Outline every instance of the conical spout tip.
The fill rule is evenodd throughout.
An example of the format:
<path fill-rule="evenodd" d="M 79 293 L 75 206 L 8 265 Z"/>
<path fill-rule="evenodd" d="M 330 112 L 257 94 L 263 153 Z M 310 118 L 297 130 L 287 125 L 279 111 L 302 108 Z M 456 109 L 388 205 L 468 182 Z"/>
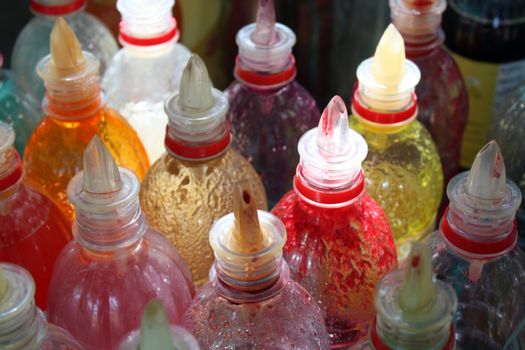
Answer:
<path fill-rule="evenodd" d="M 277 38 L 277 35 L 275 27 L 276 19 L 275 11 L 274 0 L 259 0 L 258 5 L 256 23 L 256 27 L 254 31 L 251 36 L 253 42 L 258 45 L 263 45 L 268 46 L 276 42 Z"/>
<path fill-rule="evenodd" d="M 141 321 L 141 332 L 139 350 L 156 350 L 160 349 L 165 350 L 175 350 L 171 336 L 168 318 L 165 310 L 160 301 L 156 300 L 151 300 L 146 306 Z"/>
<path fill-rule="evenodd" d="M 235 184 L 233 192 L 233 208 L 235 220 L 235 226 L 232 238 L 232 249 L 241 253 L 252 253 L 262 249 L 264 244 L 264 238 L 260 226 L 255 198 L 252 188 L 248 180 L 244 180 Z"/>
<path fill-rule="evenodd" d="M 82 52 L 82 48 L 78 39 L 73 31 L 66 21 L 60 16 L 55 23 L 50 36 L 50 44 L 51 60 L 55 73 L 60 76 L 70 75 L 78 72 L 82 70 L 86 64 L 86 60 Z"/>
<path fill-rule="evenodd" d="M 504 160 L 499 147 L 496 141 L 492 140 L 481 149 L 476 156 L 470 171 L 465 185 L 467 194 L 484 199 L 500 199 L 505 197 L 506 181 L 506 176 Z"/>
<path fill-rule="evenodd" d="M 214 103 L 212 92 L 212 84 L 205 64 L 199 56 L 194 53 L 190 58 L 185 68 L 181 79 L 179 101 L 178 103 L 183 110 L 207 110 L 213 107 Z"/>
<path fill-rule="evenodd" d="M 348 141 L 349 127 L 347 110 L 344 102 L 340 96 L 334 96 L 322 113 L 317 133 L 317 144 L 323 155 L 328 156 L 338 156 L 347 154 L 348 151 L 351 145 Z"/>
<path fill-rule="evenodd" d="M 372 73 L 376 81 L 387 86 L 394 86 L 399 84 L 404 76 L 405 64 L 405 50 L 403 38 L 393 24 L 390 24 L 385 31 L 380 40 L 377 46 L 373 60 L 372 67 Z"/>
<path fill-rule="evenodd" d="M 119 170 L 111 154 L 100 138 L 96 135 L 95 135 L 85 150 L 83 160 L 83 188 L 86 192 L 98 194 L 109 193 L 122 189 L 122 184 Z"/>
<path fill-rule="evenodd" d="M 408 258 L 408 264 L 402 288 L 400 293 L 399 300 L 400 307 L 406 312 L 415 313 L 419 312 L 434 301 L 436 294 L 436 289 L 432 275 L 432 258 L 430 246 L 420 243 L 414 243 Z"/>

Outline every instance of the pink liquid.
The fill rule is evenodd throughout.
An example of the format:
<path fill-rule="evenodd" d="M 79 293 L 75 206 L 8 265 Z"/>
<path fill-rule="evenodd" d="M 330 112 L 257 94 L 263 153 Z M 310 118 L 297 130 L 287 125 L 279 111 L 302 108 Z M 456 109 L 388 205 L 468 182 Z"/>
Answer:
<path fill-rule="evenodd" d="M 106 253 L 95 253 L 82 248 L 76 241 L 70 242 L 59 257 L 50 286 L 48 308 L 49 321 L 67 330 L 89 350 L 114 349 L 122 338 L 129 332 L 139 327 L 141 315 L 145 306 L 150 299 L 155 298 L 159 299 L 165 307 L 171 323 L 178 324 L 192 299 L 194 292 L 189 273 L 177 252 L 164 237 L 150 229 L 140 240 L 125 249 Z"/>
<path fill-rule="evenodd" d="M 15 263 L 29 270 L 36 284 L 35 302 L 42 311 L 46 309 L 48 289 L 56 259 L 62 249 L 71 238 L 71 231 L 68 221 L 54 202 L 33 188 L 22 182 L 18 190 L 10 199 L 10 208 L 6 208 L 5 212 L 0 211 L 0 261 Z"/>

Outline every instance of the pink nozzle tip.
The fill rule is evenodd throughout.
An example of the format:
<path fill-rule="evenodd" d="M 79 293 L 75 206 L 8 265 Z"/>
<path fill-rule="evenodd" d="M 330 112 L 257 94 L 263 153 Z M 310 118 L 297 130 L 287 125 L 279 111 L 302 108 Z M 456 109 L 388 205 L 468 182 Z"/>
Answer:
<path fill-rule="evenodd" d="M 348 141 L 349 126 L 348 121 L 348 115 L 346 107 L 343 100 L 338 96 L 334 96 L 322 113 L 317 133 L 317 144 L 322 154 L 326 156 L 335 156 L 344 155 L 348 152 L 350 145 Z"/>
<path fill-rule="evenodd" d="M 492 140 L 481 149 L 477 154 L 468 176 L 465 186 L 467 193 L 473 196 L 484 199 L 500 199 L 505 197 L 506 183 L 506 176 L 504 160 L 502 156 L 501 151 L 496 141 Z"/>
<path fill-rule="evenodd" d="M 277 38 L 277 34 L 275 26 L 276 20 L 275 9 L 273 0 L 259 0 L 258 5 L 255 31 L 252 33 L 251 38 L 255 44 L 269 46 L 276 42 Z"/>

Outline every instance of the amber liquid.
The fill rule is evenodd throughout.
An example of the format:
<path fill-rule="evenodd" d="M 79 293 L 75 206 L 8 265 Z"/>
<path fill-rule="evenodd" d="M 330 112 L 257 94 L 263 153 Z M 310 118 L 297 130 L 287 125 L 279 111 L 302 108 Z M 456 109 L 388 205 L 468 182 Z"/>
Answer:
<path fill-rule="evenodd" d="M 48 116 L 44 117 L 33 133 L 25 150 L 24 161 L 26 176 L 44 188 L 51 198 L 55 200 L 68 218 L 72 221 L 74 216 L 73 208 L 67 198 L 67 186 L 72 177 L 83 168 L 82 163 L 84 150 L 94 135 L 98 135 L 108 148 L 118 165 L 131 169 L 142 181 L 149 166 L 149 162 L 143 146 L 135 132 L 123 117 L 111 109 L 104 108 L 91 116 L 81 119 L 58 119 Z"/>

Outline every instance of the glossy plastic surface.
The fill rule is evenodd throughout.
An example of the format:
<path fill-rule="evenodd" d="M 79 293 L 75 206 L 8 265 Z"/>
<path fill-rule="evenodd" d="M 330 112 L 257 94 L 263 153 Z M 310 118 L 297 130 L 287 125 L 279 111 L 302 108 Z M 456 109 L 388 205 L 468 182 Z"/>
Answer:
<path fill-rule="evenodd" d="M 408 248 L 405 244 L 412 240 L 418 240 L 433 230 L 437 210 L 442 197 L 443 179 L 439 157 L 431 136 L 422 124 L 417 121 L 412 122 L 398 130 L 389 133 L 371 128 L 366 124 L 356 118 L 350 118 L 350 127 L 362 134 L 368 144 L 368 155 L 363 165 L 367 192 L 385 211 L 389 219 L 400 258 L 408 254 Z"/>
<path fill-rule="evenodd" d="M 182 315 L 189 305 L 192 297 L 192 287 L 185 283 L 184 268 L 181 258 L 167 240 L 149 228 L 143 238 L 129 247 L 111 252 L 97 253 L 83 248 L 75 241 L 69 243 L 60 255 L 56 265 L 49 293 L 48 312 L 50 321 L 66 329 L 73 335 L 88 349 L 99 350 L 114 349 L 122 338 L 129 332 L 139 327 L 141 315 L 144 307 L 150 299 L 155 298 L 161 300 L 167 311 L 171 323 L 180 323 Z"/>
<path fill-rule="evenodd" d="M 28 144 L 24 158 L 24 163 L 26 176 L 42 186 L 46 191 L 56 202 L 71 221 L 74 215 L 72 207 L 67 198 L 66 190 L 69 182 L 74 175 L 82 169 L 82 154 L 94 135 L 98 135 L 106 145 L 119 165 L 129 168 L 142 180 L 148 167 L 148 159 L 143 147 L 136 133 L 120 115 L 111 109 L 103 108 L 100 111 L 86 118 L 80 119 L 59 119 L 49 116 L 44 117 L 33 133 Z"/>
<path fill-rule="evenodd" d="M 46 309 L 48 288 L 56 258 L 62 249 L 72 237 L 70 224 L 57 205 L 42 193 L 23 181 L 14 194 L 4 199 L 4 193 L 0 192 L 0 261 L 17 264 L 27 269 L 32 275 L 35 281 L 36 287 L 35 299 L 38 306 L 44 310 Z"/>
<path fill-rule="evenodd" d="M 231 195 L 234 183 L 243 180 L 247 180 L 251 183 L 258 209 L 266 209 L 266 203 L 263 186 L 252 166 L 236 151 L 229 149 L 223 154 L 207 161 L 187 161 L 165 154 L 152 166 L 143 182 L 141 192 L 141 205 L 148 218 L 149 223 L 163 233 L 176 247 L 189 266 L 196 286 L 202 286 L 207 280 L 209 271 L 214 259 L 212 250 L 209 244 L 208 233 L 214 221 L 224 215 L 232 211 L 232 204 Z"/>
<path fill-rule="evenodd" d="M 374 315 L 373 295 L 376 284 L 382 276 L 397 266 L 395 246 L 387 219 L 381 208 L 371 198 L 364 194 L 353 203 L 341 208 L 331 209 L 321 208 L 308 204 L 297 195 L 295 191 L 291 191 L 282 198 L 271 212 L 283 221 L 287 231 L 288 239 L 284 249 L 284 256 L 290 267 L 292 278 L 301 284 L 317 302 L 324 313 L 327 329 L 331 336 L 332 347 L 342 347 L 350 345 L 365 337 Z"/>
<path fill-rule="evenodd" d="M 226 90 L 230 104 L 230 108 L 227 117 L 234 135 L 233 146 L 250 161 L 262 178 L 271 208 L 289 189 L 299 161 L 299 156 L 296 146 L 301 135 L 318 124 L 320 113 L 315 102 L 309 93 L 295 80 L 288 84 L 275 90 L 257 90 L 246 86 L 238 82 L 233 82 Z"/>
<path fill-rule="evenodd" d="M 52 324 L 47 324 L 47 334 L 39 350 L 86 350 L 83 346 L 65 330 Z"/>
<path fill-rule="evenodd" d="M 36 72 L 37 63 L 50 52 L 49 41 L 51 31 L 56 17 L 52 17 L 36 15 L 24 28 L 19 35 L 15 43 L 11 60 L 13 72 L 28 86 L 32 88 L 32 94 L 35 100 L 40 102 L 44 96 L 45 91 L 43 82 Z M 116 41 L 109 30 L 97 19 L 91 15 L 80 11 L 66 17 L 66 19 L 74 31 L 82 45 L 83 49 L 94 54 L 101 61 L 100 73 L 102 74 L 108 65 L 111 58 L 118 49 Z"/>

